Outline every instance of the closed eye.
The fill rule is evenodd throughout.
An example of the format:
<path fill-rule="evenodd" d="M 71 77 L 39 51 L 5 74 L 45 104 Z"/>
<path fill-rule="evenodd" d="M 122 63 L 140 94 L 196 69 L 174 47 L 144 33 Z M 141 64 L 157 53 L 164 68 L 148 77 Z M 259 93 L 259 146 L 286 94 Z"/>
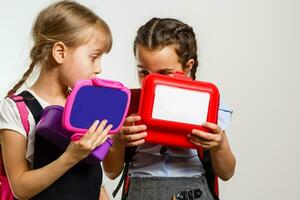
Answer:
<path fill-rule="evenodd" d="M 95 55 L 91 55 L 90 58 L 92 62 L 96 62 L 94 61 L 102 56 L 101 55 L 97 55 L 99 54 Z"/>
<path fill-rule="evenodd" d="M 144 69 L 138 71 L 139 76 L 144 77 L 150 74 L 150 72 Z"/>
<path fill-rule="evenodd" d="M 162 69 L 160 70 L 156 73 L 163 75 L 169 75 L 173 74 L 175 70 L 173 69 Z"/>
<path fill-rule="evenodd" d="M 173 74 L 173 72 L 168 70 L 162 70 L 164 71 L 159 71 L 159 74 L 164 75 L 168 75 Z"/>

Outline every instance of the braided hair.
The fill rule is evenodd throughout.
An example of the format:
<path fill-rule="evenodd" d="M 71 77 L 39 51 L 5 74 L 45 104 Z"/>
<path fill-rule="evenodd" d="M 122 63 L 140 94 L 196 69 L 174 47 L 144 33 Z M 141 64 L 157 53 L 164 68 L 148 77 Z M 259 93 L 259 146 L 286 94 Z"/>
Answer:
<path fill-rule="evenodd" d="M 187 67 L 186 65 L 189 60 L 193 58 L 194 62 L 190 75 L 195 81 L 196 77 L 196 73 L 198 65 L 197 52 L 197 44 L 193 28 L 186 24 L 176 19 L 168 18 L 153 18 L 138 29 L 136 37 L 134 41 L 134 54 L 136 57 L 136 51 L 137 45 L 141 45 L 146 47 L 150 49 L 156 49 L 163 48 L 169 45 L 174 45 L 177 56 L 178 54 L 179 62 L 183 65 L 183 70 Z"/>

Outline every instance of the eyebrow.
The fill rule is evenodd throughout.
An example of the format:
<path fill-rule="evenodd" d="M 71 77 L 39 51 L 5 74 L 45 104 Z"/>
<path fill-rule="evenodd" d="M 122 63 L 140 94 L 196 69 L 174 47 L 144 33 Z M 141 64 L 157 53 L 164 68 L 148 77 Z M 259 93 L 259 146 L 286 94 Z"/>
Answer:
<path fill-rule="evenodd" d="M 95 53 L 103 53 L 104 51 L 100 49 L 92 49 L 92 52 Z"/>
<path fill-rule="evenodd" d="M 166 72 L 164 71 L 168 72 L 170 72 L 175 69 L 165 68 L 167 69 L 161 69 L 156 72 L 157 73 L 162 72 Z M 150 70 L 140 65 L 137 65 L 137 67 L 142 69 L 145 70 L 150 71 Z"/>
<path fill-rule="evenodd" d="M 137 68 L 147 69 L 141 65 L 137 65 Z"/>

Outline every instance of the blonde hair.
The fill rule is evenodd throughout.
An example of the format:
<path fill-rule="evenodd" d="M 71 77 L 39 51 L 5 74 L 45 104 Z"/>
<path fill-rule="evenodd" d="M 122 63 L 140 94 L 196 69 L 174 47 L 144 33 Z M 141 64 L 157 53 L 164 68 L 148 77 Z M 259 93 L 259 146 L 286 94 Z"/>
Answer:
<path fill-rule="evenodd" d="M 68 47 L 76 47 L 87 41 L 89 34 L 86 32 L 91 28 L 95 28 L 105 36 L 106 54 L 110 51 L 112 44 L 112 34 L 106 22 L 88 8 L 74 1 L 64 0 L 65 1 L 60 1 L 49 6 L 42 10 L 38 15 L 34 23 L 32 30 L 32 36 L 34 44 L 31 50 L 30 55 L 31 63 L 27 71 L 23 75 L 22 79 L 18 81 L 8 93 L 7 96 L 14 94 L 27 80 L 37 64 L 44 65 L 50 61 L 52 49 L 53 45 L 57 42 L 63 42 Z"/>

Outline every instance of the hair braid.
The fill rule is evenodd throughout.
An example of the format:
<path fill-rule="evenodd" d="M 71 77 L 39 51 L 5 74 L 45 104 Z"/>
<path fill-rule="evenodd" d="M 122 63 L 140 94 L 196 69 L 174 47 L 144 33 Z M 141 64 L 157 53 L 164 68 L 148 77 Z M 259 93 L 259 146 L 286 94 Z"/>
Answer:
<path fill-rule="evenodd" d="M 12 89 L 8 91 L 10 92 L 7 93 L 7 96 L 10 96 L 16 93 L 19 88 L 24 84 L 29 77 L 33 70 L 36 64 L 36 63 L 34 60 L 29 66 L 28 70 L 24 73 L 22 79 L 18 81 L 18 83 L 14 85 Z"/>

